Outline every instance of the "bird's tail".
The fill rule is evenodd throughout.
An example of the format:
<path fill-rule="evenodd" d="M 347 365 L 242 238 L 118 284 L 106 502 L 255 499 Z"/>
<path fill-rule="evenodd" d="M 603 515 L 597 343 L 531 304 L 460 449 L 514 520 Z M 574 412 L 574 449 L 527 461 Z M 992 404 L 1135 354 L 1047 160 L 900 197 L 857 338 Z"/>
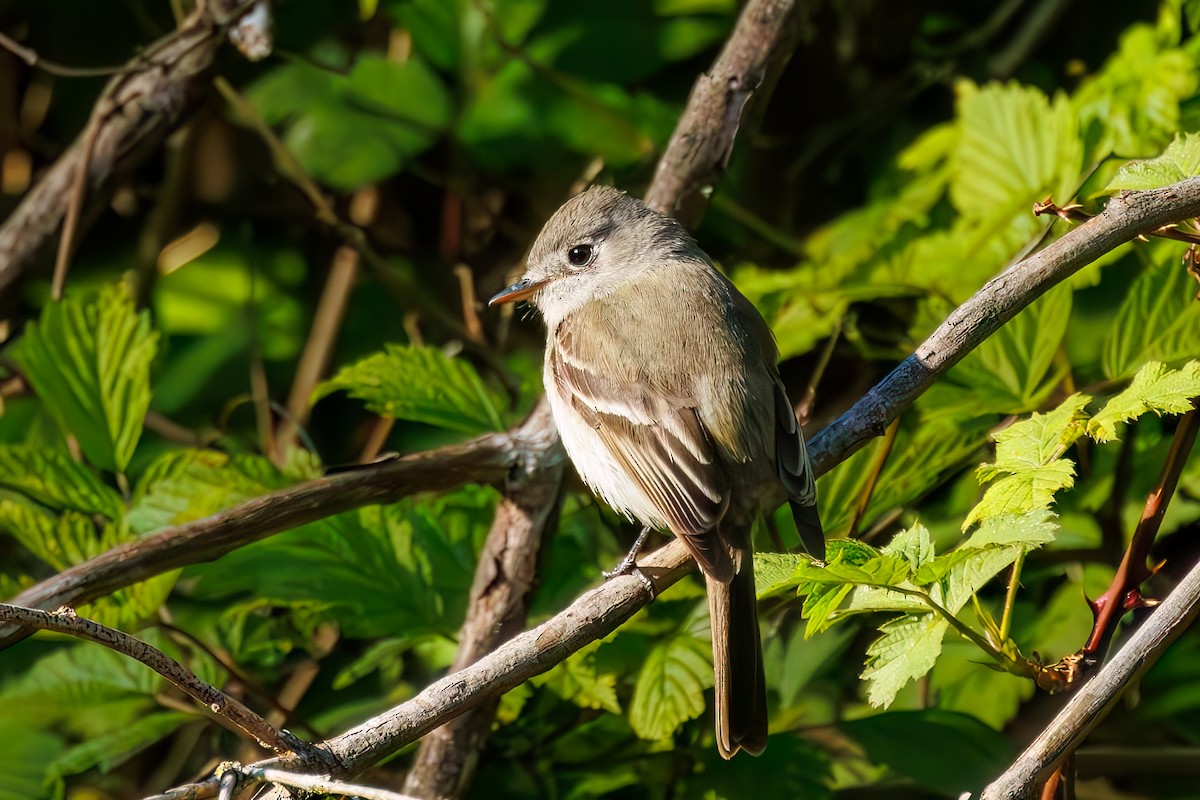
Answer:
<path fill-rule="evenodd" d="M 706 575 L 711 624 L 715 691 L 716 735 L 719 753 L 728 760 L 740 749 L 754 755 L 760 754 L 766 746 L 768 721 L 767 716 L 766 693 L 751 552 L 747 549 L 735 552 L 735 573 L 731 581 L 723 582 Z"/>

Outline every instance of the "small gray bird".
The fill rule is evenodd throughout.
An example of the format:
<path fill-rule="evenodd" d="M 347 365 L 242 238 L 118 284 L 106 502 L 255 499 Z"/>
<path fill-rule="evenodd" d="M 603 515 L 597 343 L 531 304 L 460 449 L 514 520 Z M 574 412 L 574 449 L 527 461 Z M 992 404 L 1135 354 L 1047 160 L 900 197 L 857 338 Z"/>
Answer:
<path fill-rule="evenodd" d="M 753 520 L 789 501 L 806 550 L 820 559 L 825 551 L 813 476 L 801 432 L 777 370 L 778 352 L 769 328 L 752 304 L 722 275 L 681 225 L 616 189 L 597 186 L 567 201 L 547 222 L 533 246 L 523 279 L 491 298 L 489 305 L 529 299 L 538 307 L 549 332 L 543 377 L 554 419 L 568 455 L 586 484 L 615 509 L 647 527 L 672 531 L 687 546 L 705 575 L 710 609 L 715 685 L 716 731 L 720 755 L 730 759 L 740 748 L 757 755 L 767 744 L 767 710 L 750 536 Z"/>

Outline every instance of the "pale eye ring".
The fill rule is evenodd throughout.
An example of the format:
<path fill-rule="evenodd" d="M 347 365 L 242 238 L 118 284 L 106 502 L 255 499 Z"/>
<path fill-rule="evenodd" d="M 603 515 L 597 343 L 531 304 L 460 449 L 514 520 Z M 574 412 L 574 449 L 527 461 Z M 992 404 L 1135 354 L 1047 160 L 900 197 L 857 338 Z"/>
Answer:
<path fill-rule="evenodd" d="M 594 260 L 595 250 L 591 244 L 578 244 L 570 248 L 567 254 L 568 263 L 577 268 L 587 267 Z"/>

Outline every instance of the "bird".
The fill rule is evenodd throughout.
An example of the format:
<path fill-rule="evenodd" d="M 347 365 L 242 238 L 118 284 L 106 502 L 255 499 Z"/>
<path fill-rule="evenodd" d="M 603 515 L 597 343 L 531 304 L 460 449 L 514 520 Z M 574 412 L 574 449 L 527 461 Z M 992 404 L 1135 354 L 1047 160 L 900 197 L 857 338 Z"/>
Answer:
<path fill-rule="evenodd" d="M 724 275 L 679 222 L 615 188 L 596 185 L 569 199 L 549 218 L 530 249 L 522 278 L 490 299 L 489 306 L 525 300 L 538 308 L 547 332 L 543 379 L 553 418 L 567 455 L 586 485 L 612 508 L 644 527 L 624 566 L 630 565 L 649 529 L 671 532 L 684 543 L 705 577 L 711 623 L 716 738 L 719 754 L 727 760 L 741 750 L 758 756 L 767 744 L 768 713 L 753 571 L 751 531 L 756 520 L 788 501 L 805 549 L 818 560 L 824 556 L 824 538 L 816 503 L 815 478 L 798 422 L 778 371 L 779 350 L 764 318 Z"/>

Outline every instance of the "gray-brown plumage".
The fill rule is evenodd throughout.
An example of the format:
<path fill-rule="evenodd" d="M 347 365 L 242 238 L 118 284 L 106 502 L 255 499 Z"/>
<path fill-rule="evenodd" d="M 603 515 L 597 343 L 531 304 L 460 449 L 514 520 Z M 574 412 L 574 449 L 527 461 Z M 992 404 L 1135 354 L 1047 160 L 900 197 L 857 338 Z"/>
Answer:
<path fill-rule="evenodd" d="M 720 753 L 728 759 L 741 748 L 756 754 L 766 745 L 767 713 L 749 534 L 755 518 L 788 500 L 807 550 L 819 557 L 824 553 L 813 476 L 795 417 L 776 368 L 778 354 L 771 332 L 755 309 L 719 272 L 677 221 L 652 211 L 635 199 L 609 187 L 594 187 L 564 204 L 546 224 L 531 251 L 525 278 L 492 299 L 492 304 L 528 298 L 540 309 L 549 331 L 543 380 L 566 451 L 585 482 L 615 509 L 650 526 L 671 531 L 685 543 L 706 575 L 712 629 L 717 739 Z"/>

